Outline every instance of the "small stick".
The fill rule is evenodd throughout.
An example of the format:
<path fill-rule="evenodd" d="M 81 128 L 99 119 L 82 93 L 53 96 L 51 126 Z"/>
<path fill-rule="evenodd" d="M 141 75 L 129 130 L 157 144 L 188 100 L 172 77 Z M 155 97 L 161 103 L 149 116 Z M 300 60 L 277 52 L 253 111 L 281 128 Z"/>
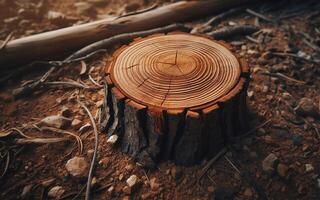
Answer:
<path fill-rule="evenodd" d="M 87 182 L 87 186 L 86 191 L 85 200 L 89 200 L 90 199 L 91 181 L 92 183 L 93 169 L 94 169 L 97 155 L 98 145 L 98 132 L 97 127 L 95 123 L 94 119 L 90 111 L 87 107 L 87 106 L 83 104 L 83 103 L 78 100 L 78 102 L 82 108 L 86 111 L 90 119 L 92 127 L 93 127 L 93 131 L 95 136 L 94 153 L 92 157 L 92 159 L 89 171 Z"/>
<path fill-rule="evenodd" d="M 253 38 L 253 37 L 247 35 L 246 37 L 245 35 L 246 39 L 247 39 L 252 42 L 257 44 L 261 44 L 261 41 L 258 40 Z"/>
<path fill-rule="evenodd" d="M 4 49 L 9 41 L 11 40 L 13 33 L 11 32 L 5 39 L 3 42 L 0 46 L 0 51 Z"/>
<path fill-rule="evenodd" d="M 216 25 L 226 18 L 227 18 L 234 15 L 239 13 L 245 9 L 242 7 L 238 7 L 240 8 L 234 8 L 220 14 L 213 17 L 207 22 L 203 25 L 205 26 L 209 26 L 209 25 L 211 26 Z"/>
<path fill-rule="evenodd" d="M 237 137 L 232 137 L 231 140 L 234 141 L 239 140 L 246 137 L 251 134 L 254 133 L 254 132 L 268 124 L 270 121 L 271 123 L 271 119 L 269 119 L 267 120 L 261 124 L 255 127 L 242 135 Z"/>
<path fill-rule="evenodd" d="M 234 164 L 228 157 L 224 155 L 224 157 L 233 168 L 240 174 L 242 173 L 240 171 Z"/>
<path fill-rule="evenodd" d="M 127 43 L 133 40 L 134 38 L 139 37 L 143 37 L 156 33 L 166 33 L 171 31 L 178 30 L 186 32 L 188 32 L 192 29 L 189 27 L 187 27 L 182 24 L 173 24 L 171 25 L 170 25 L 158 28 L 142 31 L 137 32 L 120 34 L 109 38 L 107 38 L 91 44 L 79 50 L 72 54 L 67 58 L 65 59 L 68 60 L 75 59 L 92 52 L 98 49 L 106 49 L 116 44 L 122 43 Z"/>
<path fill-rule="evenodd" d="M 34 138 L 30 139 L 15 139 L 14 143 L 17 144 L 44 144 L 55 143 L 68 140 L 67 138 Z"/>
<path fill-rule="evenodd" d="M 259 18 L 271 23 L 276 23 L 276 21 L 272 19 L 269 19 L 271 18 L 264 16 L 266 15 L 261 14 L 250 9 L 246 9 L 246 12 Z"/>
<path fill-rule="evenodd" d="M 223 149 L 216 154 L 217 155 L 213 157 L 206 165 L 202 170 L 198 179 L 199 182 L 201 179 L 206 173 L 210 168 L 221 156 L 225 154 L 228 150 L 225 146 Z"/>
<path fill-rule="evenodd" d="M 100 84 L 94 80 L 90 74 L 87 76 L 89 76 L 89 80 L 95 85 L 100 88 L 101 88 L 104 86 Z"/>
<path fill-rule="evenodd" d="M 51 127 L 44 126 L 44 127 L 39 128 L 42 130 L 47 130 L 58 133 L 62 134 L 66 134 L 74 137 L 77 141 L 79 148 L 80 154 L 82 154 L 83 149 L 83 145 L 82 141 L 80 137 L 74 133 L 60 129 L 55 128 Z"/>
<path fill-rule="evenodd" d="M 6 162 L 4 170 L 0 176 L 0 179 L 5 176 L 6 173 L 9 166 L 10 160 L 10 153 L 8 150 L 6 154 L 7 158 L 6 156 Z"/>
<path fill-rule="evenodd" d="M 267 72 L 263 72 L 259 74 L 264 75 L 275 77 L 281 78 L 287 80 L 298 84 L 305 85 L 306 83 L 305 81 L 301 81 L 288 76 L 283 74 L 279 72 L 275 73 Z"/>
<path fill-rule="evenodd" d="M 318 62 L 314 60 L 305 58 L 292 53 L 288 53 L 276 52 L 271 52 L 272 55 L 283 57 L 291 57 L 302 60 L 308 62 L 315 64 L 320 64 L 320 62 Z"/>
<path fill-rule="evenodd" d="M 234 26 L 221 28 L 217 30 L 207 33 L 210 36 L 217 40 L 223 39 L 227 39 L 235 36 L 248 35 L 249 35 L 255 32 L 259 31 L 259 28 L 255 26 L 249 25 L 238 25 Z"/>

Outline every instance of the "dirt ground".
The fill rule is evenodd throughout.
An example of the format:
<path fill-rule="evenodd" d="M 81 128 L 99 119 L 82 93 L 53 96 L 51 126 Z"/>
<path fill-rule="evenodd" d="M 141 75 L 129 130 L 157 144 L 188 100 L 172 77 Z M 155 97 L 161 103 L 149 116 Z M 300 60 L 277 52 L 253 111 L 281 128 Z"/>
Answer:
<path fill-rule="evenodd" d="M 302 98 L 309 98 L 319 115 L 320 99 L 320 4 L 309 1 L 278 1 L 273 3 L 254 5 L 249 7 L 277 22 L 270 22 L 260 19 L 244 11 L 236 16 L 227 18 L 211 29 L 238 24 L 248 24 L 259 25 L 262 31 L 251 36 L 254 40 L 243 37 L 230 38 L 226 41 L 232 45 L 234 52 L 247 59 L 250 67 L 252 79 L 248 90 L 248 106 L 250 110 L 250 123 L 253 131 L 250 135 L 232 144 L 229 151 L 211 166 L 207 173 L 200 179 L 201 171 L 209 161 L 205 161 L 192 167 L 177 166 L 171 162 L 161 162 L 156 170 L 146 170 L 141 167 L 130 157 L 122 153 L 119 149 L 109 144 L 105 133 L 99 133 L 99 141 L 97 165 L 94 175 L 96 181 L 92 189 L 92 199 L 264 199 L 301 199 L 305 200 L 320 199 L 320 178 L 319 117 L 308 113 L 301 117 L 296 109 Z M 84 199 L 86 179 L 72 177 L 66 170 L 66 162 L 75 156 L 83 156 L 90 163 L 94 145 L 94 135 L 91 127 L 80 131 L 77 126 L 66 129 L 80 136 L 83 143 L 83 152 L 81 152 L 74 138 L 68 137 L 67 141 L 48 144 L 14 144 L 14 139 L 22 137 L 15 133 L 6 137 L 0 136 L 0 176 L 4 171 L 8 162 L 7 172 L 0 179 L 0 199 L 49 199 L 48 192 L 53 186 L 61 186 L 64 191 L 59 199 Z M 111 18 L 125 13 L 149 7 L 155 4 L 159 6 L 173 2 L 157 0 L 112 0 L 108 1 L 98 0 L 81 1 L 77 0 L 0 0 L 0 39 L 3 40 L 12 32 L 12 39 L 82 23 L 107 17 Z M 103 88 L 95 90 L 64 88 L 41 89 L 26 97 L 14 99 L 11 92 L 27 81 L 40 77 L 48 68 L 43 68 L 10 80 L 0 88 L 0 132 L 6 132 L 12 128 L 17 128 L 29 136 L 42 138 L 67 136 L 49 131 L 41 131 L 31 126 L 47 116 L 59 114 L 65 106 L 71 111 L 71 118 L 81 120 L 80 126 L 90 123 L 89 117 L 75 100 L 77 96 L 87 105 L 94 116 L 98 116 L 97 112 L 104 96 Z M 52 75 L 50 80 L 74 80 L 94 87 L 87 74 L 79 75 L 83 62 L 63 66 Z M 84 61 L 92 78 L 100 84 L 104 79 L 104 67 L 116 47 L 106 53 Z M 268 172 L 263 169 L 263 161 L 271 154 L 277 157 L 277 167 Z M 129 192 L 126 187 L 126 181 L 132 175 L 139 177 L 136 186 Z M 199 26 L 211 18 L 210 17 L 186 23 L 193 26 Z M 272 52 L 281 52 L 299 55 L 299 59 L 289 55 L 277 56 Z M 52 11 L 64 16 L 56 19 Z M 78 3 L 85 2 L 85 6 Z"/>

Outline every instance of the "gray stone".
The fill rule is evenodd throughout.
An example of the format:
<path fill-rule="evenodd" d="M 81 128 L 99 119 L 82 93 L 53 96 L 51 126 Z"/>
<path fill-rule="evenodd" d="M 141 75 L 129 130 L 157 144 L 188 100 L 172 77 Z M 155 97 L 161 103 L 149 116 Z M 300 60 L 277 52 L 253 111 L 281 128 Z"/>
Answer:
<path fill-rule="evenodd" d="M 59 115 L 54 115 L 46 117 L 40 121 L 40 125 L 49 126 L 49 127 L 53 127 L 61 129 L 65 129 L 66 128 L 70 125 L 71 121 L 70 119 Z"/>
<path fill-rule="evenodd" d="M 131 175 L 126 181 L 126 182 L 129 187 L 133 187 L 137 184 L 138 180 L 138 177 L 135 175 Z"/>
<path fill-rule="evenodd" d="M 48 197 L 54 198 L 57 199 L 61 197 L 65 191 L 63 188 L 64 187 L 58 186 L 54 186 L 54 187 L 50 189 L 48 193 Z"/>
<path fill-rule="evenodd" d="M 65 166 L 70 175 L 73 175 L 71 176 L 79 178 L 83 177 L 86 177 L 87 175 L 88 170 L 89 166 L 88 162 L 86 161 L 84 157 L 80 157 L 76 156 L 67 161 L 67 162 Z"/>
<path fill-rule="evenodd" d="M 278 157 L 275 154 L 271 153 L 263 160 L 262 165 L 263 170 L 267 172 L 273 172 L 275 170 L 276 166 L 277 165 L 279 160 L 278 161 Z"/>

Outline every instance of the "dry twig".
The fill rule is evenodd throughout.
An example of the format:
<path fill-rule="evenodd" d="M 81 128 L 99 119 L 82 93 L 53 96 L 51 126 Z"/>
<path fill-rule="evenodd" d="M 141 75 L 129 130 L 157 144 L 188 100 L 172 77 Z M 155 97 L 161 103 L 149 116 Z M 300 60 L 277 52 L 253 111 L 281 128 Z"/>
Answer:
<path fill-rule="evenodd" d="M 226 27 L 207 33 L 207 34 L 217 40 L 224 39 L 228 39 L 232 37 L 245 35 L 249 35 L 255 32 L 259 31 L 259 28 L 255 26 L 247 25 L 235 25 L 237 26 Z"/>
<path fill-rule="evenodd" d="M 87 107 L 87 106 L 83 104 L 83 103 L 78 100 L 78 102 L 82 108 L 86 111 L 90 119 L 93 129 L 95 137 L 94 152 L 93 154 L 91 163 L 88 176 L 87 183 L 86 194 L 85 199 L 88 200 L 90 199 L 91 181 L 92 183 L 93 172 L 95 165 L 97 155 L 98 145 L 98 132 L 97 127 L 95 123 L 95 121 L 90 111 Z"/>

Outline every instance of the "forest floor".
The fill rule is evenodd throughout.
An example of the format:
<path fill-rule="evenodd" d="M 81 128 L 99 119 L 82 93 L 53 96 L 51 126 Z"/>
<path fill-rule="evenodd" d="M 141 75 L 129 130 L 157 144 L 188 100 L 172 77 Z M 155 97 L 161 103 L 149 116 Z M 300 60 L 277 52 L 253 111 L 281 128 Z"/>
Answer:
<path fill-rule="evenodd" d="M 263 199 L 264 195 L 268 199 L 320 199 L 320 136 L 319 132 L 320 82 L 320 3 L 313 4 L 309 1 L 279 1 L 272 3 L 249 6 L 253 10 L 261 13 L 272 21 L 257 18 L 246 11 L 225 19 L 215 27 L 207 27 L 212 30 L 225 26 L 232 26 L 236 24 L 250 24 L 260 26 L 261 31 L 250 37 L 237 37 L 228 39 L 235 53 L 247 59 L 250 67 L 252 79 L 248 91 L 248 106 L 250 110 L 250 124 L 254 131 L 247 137 L 232 144 L 227 153 L 214 163 L 201 179 L 200 175 L 208 161 L 189 167 L 178 166 L 171 162 L 161 162 L 156 170 L 145 170 L 130 157 L 122 153 L 117 147 L 107 143 L 108 138 L 105 133 L 99 133 L 99 140 L 97 164 L 92 192 L 93 199 Z M 84 157 L 86 162 L 90 163 L 94 146 L 94 135 L 91 127 L 85 125 L 90 122 L 88 115 L 75 100 L 78 95 L 87 106 L 96 118 L 104 96 L 103 88 L 95 90 L 67 88 L 62 87 L 39 90 L 29 96 L 17 99 L 13 98 L 12 91 L 28 81 L 41 77 L 48 68 L 44 68 L 10 80 L 0 89 L 0 176 L 0 199 L 48 199 L 48 191 L 59 185 L 61 193 L 59 199 L 83 199 L 85 192 L 86 179 L 71 177 L 66 168 L 67 161 L 75 156 Z M 46 1 L 36 0 L 0 0 L 0 39 L 3 40 L 12 32 L 12 39 L 108 17 L 112 18 L 125 13 L 149 7 L 155 4 L 160 6 L 171 2 L 148 0 L 114 0 L 110 1 L 96 0 L 81 1 L 77 0 L 50 0 Z M 20 137 L 15 130 L 11 135 L 4 137 L 4 133 L 13 128 L 21 130 L 28 136 L 39 138 L 62 137 L 61 133 L 29 127 L 46 117 L 59 114 L 63 110 L 70 113 L 75 124 L 65 129 L 80 136 L 83 143 L 83 152 L 79 150 L 77 141 L 72 137 L 66 141 L 47 144 L 13 144 L 15 138 Z M 83 61 L 62 66 L 49 79 L 53 81 L 68 81 L 72 80 L 94 86 L 88 75 L 101 84 L 104 79 L 104 68 L 117 46 L 105 53 Z M 135 187 L 131 189 L 127 187 L 126 180 L 132 175 L 136 175 L 138 179 Z M 207 21 L 210 17 L 186 24 L 197 27 Z M 88 67 L 85 73 L 80 73 L 84 66 Z M 274 52 L 285 53 L 280 55 Z"/>

